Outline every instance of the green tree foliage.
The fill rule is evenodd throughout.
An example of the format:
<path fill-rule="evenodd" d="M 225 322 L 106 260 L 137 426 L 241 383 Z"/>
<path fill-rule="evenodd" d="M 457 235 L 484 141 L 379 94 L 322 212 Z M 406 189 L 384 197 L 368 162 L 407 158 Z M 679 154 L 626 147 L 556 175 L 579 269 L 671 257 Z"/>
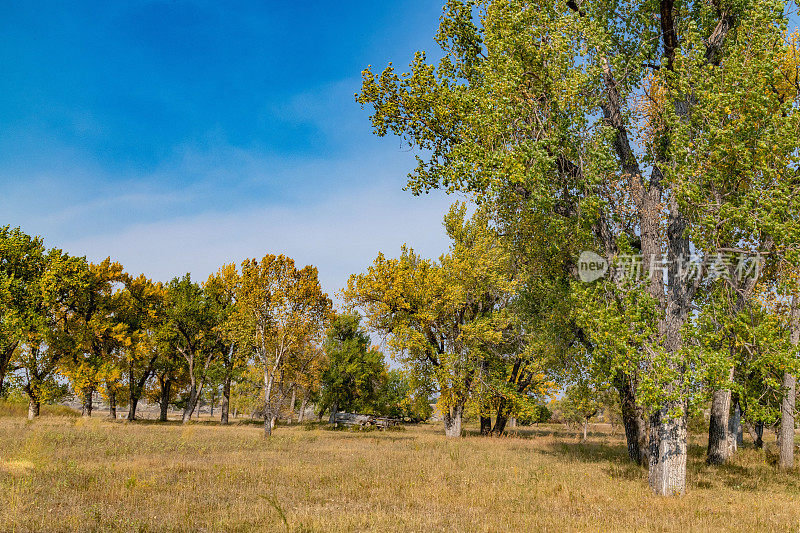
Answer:
<path fill-rule="evenodd" d="M 686 415 L 708 367 L 683 338 L 712 266 L 708 260 L 692 280 L 677 266 L 695 250 L 707 259 L 722 248 L 756 254 L 784 252 L 797 241 L 798 143 L 800 136 L 796 68 L 786 67 L 793 45 L 787 40 L 784 4 L 758 0 L 735 4 L 716 2 L 686 5 L 667 0 L 649 3 L 478 1 L 447 1 L 437 37 L 444 54 L 435 64 L 419 52 L 405 74 L 398 74 L 391 65 L 378 74 L 365 69 L 359 103 L 373 107 L 372 120 L 377 135 L 398 134 L 421 154 L 408 186 L 415 194 L 435 187 L 472 192 L 497 205 L 497 212 L 519 238 L 534 275 L 549 259 L 551 271 L 574 276 L 576 251 L 595 249 L 613 261 L 610 275 L 591 289 L 567 282 L 570 305 L 580 312 L 562 320 L 573 332 L 566 336 L 568 348 L 580 343 L 591 375 L 636 390 L 635 404 L 650 411 L 650 484 L 658 495 L 685 491 Z M 643 254 L 638 277 L 621 276 L 625 254 Z M 557 274 L 547 283 L 525 284 L 563 290 L 567 276 Z"/>
<path fill-rule="evenodd" d="M 383 354 L 374 347 L 370 347 L 369 335 L 360 326 L 360 317 L 356 314 L 339 314 L 334 317 L 328 328 L 324 345 L 326 358 L 321 377 L 322 388 L 320 409 L 331 409 L 333 415 L 337 411 L 361 412 L 372 414 L 377 411 L 376 403 L 386 379 L 386 370 Z"/>

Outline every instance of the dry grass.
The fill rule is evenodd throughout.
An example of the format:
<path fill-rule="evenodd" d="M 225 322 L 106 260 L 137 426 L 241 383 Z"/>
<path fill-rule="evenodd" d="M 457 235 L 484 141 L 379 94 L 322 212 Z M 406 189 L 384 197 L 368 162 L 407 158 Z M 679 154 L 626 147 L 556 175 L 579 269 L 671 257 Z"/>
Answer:
<path fill-rule="evenodd" d="M 314 427 L 279 427 L 271 440 L 265 442 L 258 427 L 244 424 L 226 427 L 201 423 L 189 425 L 115 422 L 48 416 L 29 424 L 24 419 L 5 417 L 0 418 L 0 529 L 8 531 L 284 531 L 439 530 L 462 531 L 664 530 L 703 531 L 714 529 L 742 531 L 800 530 L 800 475 L 779 473 L 765 464 L 763 452 L 745 448 L 730 467 L 712 469 L 702 465 L 702 447 L 694 444 L 689 471 L 689 494 L 683 498 L 657 498 L 648 493 L 645 471 L 627 463 L 621 437 L 597 431 L 585 445 L 558 426 L 521 430 L 519 437 L 445 439 L 436 425 L 423 425 L 396 432 L 347 432 Z"/>

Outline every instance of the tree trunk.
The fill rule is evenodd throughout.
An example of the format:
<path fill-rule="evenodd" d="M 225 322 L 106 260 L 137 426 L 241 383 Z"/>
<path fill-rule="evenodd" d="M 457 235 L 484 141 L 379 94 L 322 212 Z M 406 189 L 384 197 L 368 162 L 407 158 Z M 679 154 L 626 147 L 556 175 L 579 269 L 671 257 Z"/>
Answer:
<path fill-rule="evenodd" d="M 462 431 L 463 405 L 456 405 L 449 408 L 447 412 L 444 415 L 445 436 L 449 437 L 461 437 Z"/>
<path fill-rule="evenodd" d="M 739 394 L 733 393 L 731 399 L 732 407 L 728 422 L 728 452 L 730 458 L 738 451 L 739 446 L 742 442 L 741 410 L 738 395 Z"/>
<path fill-rule="evenodd" d="M 480 435 L 488 435 L 492 432 L 492 427 L 491 418 L 486 416 L 480 416 Z"/>
<path fill-rule="evenodd" d="M 505 399 L 501 399 L 498 405 L 497 410 L 494 427 L 491 429 L 491 433 L 498 436 L 503 434 L 508 420 L 508 416 L 507 407 Z"/>
<path fill-rule="evenodd" d="M 298 418 L 298 422 L 301 423 L 304 421 L 305 412 L 307 405 L 307 394 L 304 394 L 301 404 L 300 410 Z"/>
<path fill-rule="evenodd" d="M 778 465 L 780 469 L 787 470 L 792 469 L 794 465 L 795 429 L 795 421 L 796 379 L 794 376 L 788 373 L 784 373 L 783 382 L 784 395 L 781 405 L 780 438 L 780 444 Z"/>
<path fill-rule="evenodd" d="M 715 390 L 712 395 L 712 400 L 706 463 L 716 465 L 727 463 L 730 456 L 728 433 L 728 429 L 730 413 L 731 395 L 731 390 Z"/>
<path fill-rule="evenodd" d="M 763 437 L 764 425 L 763 421 L 756 422 L 755 429 L 756 437 L 755 442 L 755 446 L 760 449 L 763 448 Z"/>
<path fill-rule="evenodd" d="M 639 465 L 647 464 L 648 455 L 647 434 L 640 407 L 636 405 L 635 388 L 629 375 L 620 372 L 615 379 L 614 384 L 618 391 L 620 399 L 622 421 L 625 431 L 628 453 L 631 460 Z"/>
<path fill-rule="evenodd" d="M 200 395 L 202 391 L 202 382 L 198 388 L 197 384 L 196 384 L 193 379 L 190 389 L 189 398 L 183 412 L 182 421 L 183 423 L 187 423 L 190 419 L 197 406 Z M 198 410 L 198 419 L 199 417 L 199 408 Z"/>
<path fill-rule="evenodd" d="M 230 375 L 226 375 L 223 384 L 222 396 L 221 413 L 221 424 L 229 424 L 230 395 L 231 387 L 231 379 Z"/>
<path fill-rule="evenodd" d="M 651 417 L 651 425 L 649 463 L 649 485 L 654 492 L 659 495 L 681 495 L 685 492 L 687 448 L 686 406 L 679 402 L 669 402 Z M 677 417 L 669 417 L 670 413 L 674 408 L 684 414 Z"/>
<path fill-rule="evenodd" d="M 168 379 L 162 382 L 160 404 L 160 416 L 159 420 L 165 423 L 168 419 L 168 414 L 169 400 L 171 393 L 172 380 Z"/>
<path fill-rule="evenodd" d="M 780 469 L 788 470 L 794 467 L 794 449 L 796 386 L 796 377 L 788 372 L 783 375 L 783 397 L 781 405 L 780 438 L 780 445 L 778 465 Z M 796 347 L 800 344 L 800 303 L 797 296 L 793 296 L 791 308 L 791 344 Z"/>
<path fill-rule="evenodd" d="M 108 390 L 109 408 L 109 417 L 113 419 L 117 418 L 116 392 L 112 390 Z"/>
<path fill-rule="evenodd" d="M 129 421 L 134 421 L 136 418 L 136 412 L 139 398 L 135 395 L 131 395 L 129 399 L 129 409 L 127 419 Z"/>
<path fill-rule="evenodd" d="M 272 377 L 266 369 L 264 375 L 264 392 L 265 398 L 264 421 L 264 435 L 266 439 L 271 436 L 273 426 L 272 419 L 273 418 L 272 409 L 271 395 L 273 383 Z"/>
<path fill-rule="evenodd" d="M 32 420 L 40 415 L 40 401 L 32 397 L 29 398 L 28 415 L 28 420 Z"/>
<path fill-rule="evenodd" d="M 588 437 L 588 433 L 589 417 L 584 418 L 583 432 L 583 436 L 582 440 L 585 442 L 586 441 Z"/>
<path fill-rule="evenodd" d="M 82 412 L 82 416 L 87 417 L 91 417 L 93 405 L 93 397 L 92 399 L 93 391 L 93 387 L 87 387 L 84 391 L 84 396 Z"/>
<path fill-rule="evenodd" d="M 516 428 L 517 426 L 517 421 L 516 417 L 509 417 L 508 420 L 508 427 L 512 428 Z"/>
<path fill-rule="evenodd" d="M 288 419 L 289 424 L 291 424 L 293 419 L 296 405 L 296 387 L 293 386 L 292 389 Z"/>
<path fill-rule="evenodd" d="M 214 406 L 216 399 L 217 392 L 217 388 L 213 387 L 211 390 L 210 405 L 210 418 L 213 418 Z"/>
<path fill-rule="evenodd" d="M 335 423 L 336 415 L 338 411 L 338 402 L 334 402 L 331 408 L 331 412 L 329 422 L 331 424 Z M 321 419 L 321 414 L 320 417 Z"/>

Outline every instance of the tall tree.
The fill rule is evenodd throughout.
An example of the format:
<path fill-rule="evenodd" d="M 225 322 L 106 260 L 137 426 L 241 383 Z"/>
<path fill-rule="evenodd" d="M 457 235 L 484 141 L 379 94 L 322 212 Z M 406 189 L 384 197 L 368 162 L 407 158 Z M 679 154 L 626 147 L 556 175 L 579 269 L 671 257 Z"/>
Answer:
<path fill-rule="evenodd" d="M 355 314 L 338 314 L 331 322 L 327 331 L 324 347 L 326 355 L 326 363 L 322 373 L 322 394 L 319 409 L 330 408 L 332 422 L 337 411 L 375 412 L 376 403 L 386 372 L 382 353 L 371 346 L 369 336 L 360 326 L 360 317 Z"/>
<path fill-rule="evenodd" d="M 612 259 L 612 271 L 624 268 L 622 254 L 641 255 L 636 283 L 620 286 L 647 310 L 639 317 L 650 332 L 637 350 L 632 347 L 627 368 L 637 372 L 638 399 L 654 412 L 650 419 L 649 482 L 656 494 L 684 493 L 686 465 L 686 418 L 695 368 L 683 340 L 698 291 L 709 271 L 707 260 L 691 279 L 684 263 L 694 250 L 707 258 L 734 241 L 737 251 L 754 254 L 767 251 L 770 236 L 776 239 L 777 212 L 796 214 L 798 117 L 796 94 L 789 98 L 775 88 L 786 82 L 786 73 L 780 68 L 787 49 L 783 4 L 758 0 L 732 5 L 719 2 L 684 5 L 673 2 L 529 2 L 506 0 L 472 2 L 449 0 L 436 38 L 445 53 L 436 65 L 419 52 L 406 75 L 398 75 L 390 65 L 380 76 L 366 69 L 358 101 L 373 108 L 372 122 L 378 134 L 396 133 L 422 152 L 408 185 L 416 193 L 435 187 L 471 191 L 500 200 L 522 197 L 527 211 L 541 214 L 543 233 L 562 231 L 564 243 L 582 242 L 568 232 L 581 229 L 593 239 L 593 247 Z M 587 332 L 597 350 L 601 336 Z M 604 300 L 589 300 L 587 306 L 605 306 Z"/>
<path fill-rule="evenodd" d="M 206 381 L 207 373 L 212 362 L 217 353 L 213 348 L 210 336 L 212 329 L 216 326 L 210 302 L 200 285 L 192 281 L 190 275 L 186 274 L 183 278 L 174 278 L 167 287 L 165 321 L 165 342 L 170 345 L 182 356 L 185 363 L 190 386 L 187 400 L 183 411 L 182 420 L 184 424 L 188 422 L 196 407 Z"/>
<path fill-rule="evenodd" d="M 265 438 L 269 436 L 287 392 L 287 384 L 283 379 L 288 360 L 298 351 L 302 349 L 310 337 L 319 336 L 323 330 L 331 308 L 331 302 L 320 286 L 317 269 L 310 265 L 298 270 L 292 259 L 282 255 L 277 256 L 270 254 L 259 260 L 253 259 L 242 262 L 241 281 L 237 298 L 236 312 L 232 318 L 236 325 L 236 339 L 242 348 L 251 348 L 263 375 L 264 411 L 264 428 Z"/>
<path fill-rule="evenodd" d="M 30 330 L 37 318 L 37 287 L 45 268 L 46 250 L 41 239 L 28 236 L 18 228 L 12 229 L 8 226 L 1 226 L 0 231 L 0 396 L 4 395 L 4 388 L 8 373 L 16 368 L 12 360 L 25 339 L 24 333 Z"/>
<path fill-rule="evenodd" d="M 345 294 L 348 304 L 363 311 L 369 328 L 388 337 L 388 345 L 397 360 L 403 364 L 420 380 L 434 384 L 439 397 L 438 404 L 445 422 L 445 435 L 458 438 L 462 433 L 462 421 L 466 404 L 474 398 L 479 372 L 483 369 L 488 347 L 501 342 L 510 322 L 506 306 L 515 293 L 516 282 L 509 276 L 507 252 L 497 240 L 495 231 L 489 227 L 485 211 L 478 211 L 471 220 L 466 219 L 466 207 L 456 203 L 445 218 L 445 225 L 453 241 L 450 252 L 442 256 L 438 262 L 424 259 L 405 246 L 398 259 L 386 259 L 381 253 L 365 273 L 350 277 Z"/>

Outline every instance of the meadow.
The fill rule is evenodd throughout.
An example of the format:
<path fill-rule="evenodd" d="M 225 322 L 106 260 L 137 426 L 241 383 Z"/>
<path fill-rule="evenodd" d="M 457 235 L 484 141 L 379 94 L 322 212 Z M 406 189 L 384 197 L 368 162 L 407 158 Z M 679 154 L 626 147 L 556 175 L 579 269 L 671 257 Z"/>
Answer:
<path fill-rule="evenodd" d="M 497 438 L 477 437 L 472 426 L 464 439 L 446 439 L 437 423 L 407 426 L 397 431 L 334 430 L 319 424 L 280 426 L 266 442 L 258 425 L 242 422 L 223 427 L 209 420 L 189 423 L 127 422 L 69 416 L 62 410 L 46 411 L 32 423 L 6 408 L 0 418 L 0 528 L 4 531 L 569 531 L 577 530 L 630 531 L 800 531 L 800 477 L 797 470 L 782 474 L 766 463 L 763 451 L 746 445 L 727 467 L 705 467 L 701 435 L 692 440 L 686 497 L 663 498 L 653 495 L 647 486 L 646 471 L 627 462 L 623 436 L 602 425 L 593 425 L 587 442 L 580 442 L 577 431 L 558 425 L 518 428 L 512 436 Z"/>

